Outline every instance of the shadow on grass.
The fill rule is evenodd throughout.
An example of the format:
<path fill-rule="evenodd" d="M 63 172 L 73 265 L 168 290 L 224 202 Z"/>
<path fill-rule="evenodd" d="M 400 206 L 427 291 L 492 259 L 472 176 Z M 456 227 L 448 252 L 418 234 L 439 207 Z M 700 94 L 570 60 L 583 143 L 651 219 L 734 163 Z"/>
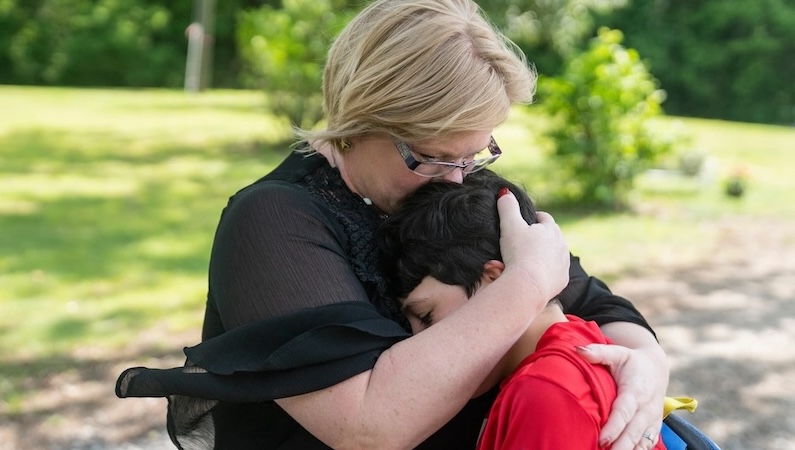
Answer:
<path fill-rule="evenodd" d="M 0 240 L 6 273 L 41 270 L 64 277 L 68 280 L 104 277 L 122 272 L 131 264 L 146 264 L 151 272 L 166 269 L 194 273 L 205 270 L 213 229 L 229 196 L 276 165 L 288 152 L 257 142 L 230 142 L 220 146 L 196 147 L 183 146 L 152 150 L 140 155 L 116 149 L 78 148 L 74 143 L 91 141 L 118 142 L 122 149 L 126 140 L 102 133 L 73 140 L 73 135 L 50 131 L 33 130 L 13 133 L 0 139 L 0 148 L 16 149 L 4 154 L 4 161 L 0 168 L 0 191 L 7 202 L 11 197 L 35 206 L 19 212 L 0 207 Z M 166 243 L 180 243 L 170 250 Z M 262 167 L 259 173 L 250 167 Z"/>

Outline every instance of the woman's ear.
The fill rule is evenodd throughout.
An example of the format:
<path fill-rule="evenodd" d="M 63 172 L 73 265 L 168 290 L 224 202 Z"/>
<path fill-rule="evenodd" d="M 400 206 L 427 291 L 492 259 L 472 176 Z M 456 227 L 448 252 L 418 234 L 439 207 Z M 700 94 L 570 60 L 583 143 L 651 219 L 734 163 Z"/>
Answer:
<path fill-rule="evenodd" d="M 505 267 L 504 262 L 497 260 L 490 260 L 484 264 L 483 271 L 483 277 L 488 279 L 489 281 L 493 281 L 497 279 L 502 273 Z"/>

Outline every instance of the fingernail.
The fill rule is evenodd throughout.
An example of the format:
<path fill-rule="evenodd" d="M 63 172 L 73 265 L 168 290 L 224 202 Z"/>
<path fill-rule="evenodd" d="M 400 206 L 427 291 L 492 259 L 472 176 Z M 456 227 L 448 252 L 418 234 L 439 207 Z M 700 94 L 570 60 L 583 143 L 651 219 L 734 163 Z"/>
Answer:
<path fill-rule="evenodd" d="M 498 197 L 499 198 L 505 195 L 506 195 L 511 191 L 506 187 L 504 187 L 499 190 Z"/>
<path fill-rule="evenodd" d="M 577 346 L 574 348 L 578 351 L 587 353 L 591 352 L 591 349 L 589 347 L 583 346 Z"/>
<path fill-rule="evenodd" d="M 600 448 L 604 448 L 610 445 L 610 440 L 604 438 L 599 441 L 599 446 Z"/>

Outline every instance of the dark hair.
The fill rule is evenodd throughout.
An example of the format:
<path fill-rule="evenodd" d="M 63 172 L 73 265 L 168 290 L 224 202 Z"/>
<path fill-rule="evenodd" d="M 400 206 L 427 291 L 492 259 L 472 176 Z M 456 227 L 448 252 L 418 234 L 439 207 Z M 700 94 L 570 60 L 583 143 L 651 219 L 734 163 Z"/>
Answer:
<path fill-rule="evenodd" d="M 519 201 L 521 213 L 525 220 L 531 224 L 537 221 L 533 204 L 523 189 L 487 169 L 466 177 L 463 184 L 448 182 L 431 182 L 421 187 L 401 202 L 398 211 L 388 217 L 380 228 L 378 233 L 382 264 L 391 294 L 399 298 L 404 298 L 428 275 L 446 284 L 462 286 L 470 297 L 479 285 L 484 264 L 490 260 L 501 260 L 499 219 L 496 206 L 498 193 L 503 186 L 509 188 Z"/>

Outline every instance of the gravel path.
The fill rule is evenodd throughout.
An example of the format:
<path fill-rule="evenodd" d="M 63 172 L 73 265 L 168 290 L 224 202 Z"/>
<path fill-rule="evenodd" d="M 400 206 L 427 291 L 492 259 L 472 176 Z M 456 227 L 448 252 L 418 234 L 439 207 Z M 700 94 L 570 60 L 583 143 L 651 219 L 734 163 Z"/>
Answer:
<path fill-rule="evenodd" d="M 645 316 L 649 318 L 670 358 L 672 370 L 669 394 L 694 396 L 700 403 L 696 413 L 686 417 L 702 428 L 726 450 L 795 450 L 795 279 L 795 226 L 791 223 L 770 223 L 754 224 L 733 222 L 720 229 L 720 244 L 701 260 L 644 268 L 610 283 L 613 290 L 632 299 Z M 26 410 L 13 415 L 0 414 L 0 450 L 173 450 L 164 431 L 165 399 L 116 399 L 112 391 L 117 374 L 131 364 L 164 367 L 181 364 L 180 352 L 156 355 L 143 360 L 133 349 L 132 354 L 77 356 L 71 366 L 75 369 L 30 381 L 41 393 L 26 403 Z M 192 344 L 195 336 L 159 336 L 175 342 L 165 347 L 177 349 Z"/>

